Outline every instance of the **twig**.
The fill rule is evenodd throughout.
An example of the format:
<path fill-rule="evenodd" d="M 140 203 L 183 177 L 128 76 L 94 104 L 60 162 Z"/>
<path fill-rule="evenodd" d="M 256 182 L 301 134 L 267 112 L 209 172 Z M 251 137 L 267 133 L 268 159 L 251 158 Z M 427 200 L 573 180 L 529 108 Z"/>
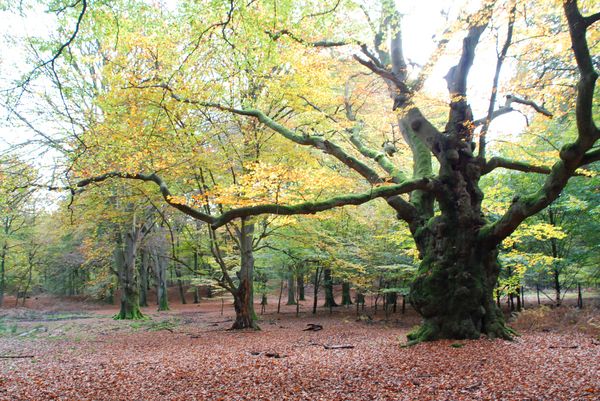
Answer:
<path fill-rule="evenodd" d="M 34 356 L 32 355 L 0 355 L 0 358 L 3 359 L 17 359 L 30 358 L 34 358 Z"/>

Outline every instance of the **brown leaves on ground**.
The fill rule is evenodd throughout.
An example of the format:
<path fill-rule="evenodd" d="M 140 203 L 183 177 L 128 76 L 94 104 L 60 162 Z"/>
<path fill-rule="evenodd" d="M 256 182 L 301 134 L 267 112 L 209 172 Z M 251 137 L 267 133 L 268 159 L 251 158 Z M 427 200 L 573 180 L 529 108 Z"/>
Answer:
<path fill-rule="evenodd" d="M 514 342 L 484 339 L 475 341 L 440 341 L 402 349 L 399 345 L 409 327 L 399 315 L 400 323 L 367 325 L 354 319 L 349 309 L 331 316 L 301 317 L 269 315 L 261 322 L 262 331 L 225 331 L 232 323 L 215 311 L 190 305 L 168 313 L 154 314 L 153 320 L 137 322 L 113 321 L 107 313 L 105 317 L 41 322 L 45 330 L 23 337 L 16 335 L 0 337 L 0 355 L 35 355 L 25 359 L 0 359 L 0 400 L 300 400 L 600 400 L 600 343 L 591 335 L 574 332 L 526 332 Z M 323 324 L 323 331 L 302 331 L 309 323 Z M 324 345 L 354 345 L 348 349 L 326 349 Z M 30 322 L 22 331 L 41 325 Z"/>

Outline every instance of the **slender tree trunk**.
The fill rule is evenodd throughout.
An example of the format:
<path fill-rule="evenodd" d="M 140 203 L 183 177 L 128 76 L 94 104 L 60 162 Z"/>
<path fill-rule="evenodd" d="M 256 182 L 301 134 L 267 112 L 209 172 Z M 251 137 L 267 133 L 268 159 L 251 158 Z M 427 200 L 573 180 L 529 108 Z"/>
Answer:
<path fill-rule="evenodd" d="M 167 259 L 159 250 L 155 249 L 153 251 L 153 266 L 156 279 L 156 287 L 157 299 L 158 311 L 165 311 L 169 310 L 168 299 L 167 274 L 167 269 L 168 263 Z"/>
<path fill-rule="evenodd" d="M 555 294 L 555 302 L 557 307 L 561 305 L 561 290 L 562 292 L 560 281 L 560 270 L 555 266 L 553 270 L 554 274 L 553 274 Z"/>
<path fill-rule="evenodd" d="M 268 302 L 267 295 L 268 294 L 264 293 L 262 294 L 261 303 L 261 315 L 265 313 L 266 309 L 266 306 Z"/>
<path fill-rule="evenodd" d="M 334 307 L 338 306 L 334 299 L 333 288 L 333 280 L 331 274 L 331 269 L 325 267 L 324 272 L 324 280 L 325 296 L 325 300 L 324 307 Z"/>
<path fill-rule="evenodd" d="M 34 264 L 34 260 L 30 257 L 28 265 L 28 279 L 25 288 L 23 292 L 22 306 L 25 306 L 25 304 L 27 296 L 27 292 L 28 292 L 31 285 L 32 279 L 32 275 Z"/>
<path fill-rule="evenodd" d="M 362 310 L 366 309 L 365 308 L 365 295 L 361 292 L 356 292 L 356 297 L 355 301 L 356 301 L 357 309 L 357 311 L 360 304 Z"/>
<path fill-rule="evenodd" d="M 406 298 L 406 295 L 402 295 L 402 297 L 401 312 L 404 316 L 405 312 Z"/>
<path fill-rule="evenodd" d="M 177 280 L 178 289 L 180 300 L 182 304 L 186 304 L 185 292 L 184 290 L 182 276 L 181 268 L 178 262 L 174 262 L 174 269 Z"/>
<path fill-rule="evenodd" d="M 314 291 L 312 314 L 316 314 L 317 310 L 318 297 L 318 293 L 320 285 L 322 270 L 322 268 L 318 267 L 316 267 L 314 281 Z"/>
<path fill-rule="evenodd" d="M 282 278 L 280 284 L 280 289 L 279 293 L 277 309 L 277 314 L 281 313 L 280 312 L 281 302 L 283 291 L 284 285 L 284 281 Z"/>
<path fill-rule="evenodd" d="M 304 273 L 300 272 L 297 275 L 297 282 L 298 300 L 300 301 L 304 301 L 305 299 L 304 277 Z"/>
<path fill-rule="evenodd" d="M 385 294 L 385 301 L 389 308 L 390 304 L 391 305 L 393 309 L 391 310 L 395 313 L 396 312 L 397 294 L 398 293 L 393 292 L 389 292 Z"/>
<path fill-rule="evenodd" d="M 141 249 L 140 277 L 140 306 L 144 307 L 148 307 L 148 282 L 149 260 L 149 252 L 145 247 Z"/>
<path fill-rule="evenodd" d="M 0 308 L 3 304 L 3 301 L 4 297 L 6 281 L 5 280 L 5 273 L 6 261 L 8 246 L 6 240 L 3 244 L 2 248 L 2 252 L 0 254 Z"/>
<path fill-rule="evenodd" d="M 234 295 L 234 308 L 237 316 L 231 329 L 241 329 L 248 328 L 259 329 L 257 322 L 257 317 L 254 310 L 253 293 L 253 281 L 254 267 L 253 246 L 254 224 L 248 223 L 242 218 L 242 226 L 239 233 L 241 260 L 241 266 L 238 275 L 239 281 L 239 285 Z"/>
<path fill-rule="evenodd" d="M 289 267 L 287 273 L 288 277 L 287 282 L 288 297 L 286 305 L 295 305 L 296 303 L 296 296 L 295 289 L 294 285 L 295 285 L 294 275 L 293 271 L 291 267 Z"/>
<path fill-rule="evenodd" d="M 194 298 L 193 303 L 196 304 L 200 303 L 200 298 L 201 300 L 199 286 L 196 284 L 194 287 Z M 198 277 L 198 270 L 199 266 L 198 259 L 198 253 L 196 250 L 194 253 L 194 277 Z"/>
<path fill-rule="evenodd" d="M 342 287 L 342 305 L 347 306 L 352 304 L 350 290 L 350 284 L 347 282 L 343 282 Z"/>

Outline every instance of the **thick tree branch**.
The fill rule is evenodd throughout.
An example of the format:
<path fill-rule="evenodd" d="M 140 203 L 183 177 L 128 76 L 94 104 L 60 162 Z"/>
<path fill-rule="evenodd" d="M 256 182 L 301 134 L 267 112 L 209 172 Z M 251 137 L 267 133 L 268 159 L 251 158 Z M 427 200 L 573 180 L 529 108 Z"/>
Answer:
<path fill-rule="evenodd" d="M 518 111 L 511 106 L 512 103 L 518 103 L 530 106 L 536 111 L 550 118 L 553 118 L 553 113 L 549 111 L 545 108 L 532 101 L 520 98 L 516 96 L 512 95 L 506 95 L 506 103 L 498 109 L 494 110 L 492 114 L 480 119 L 473 121 L 474 127 L 480 126 L 484 124 L 489 120 L 491 124 L 491 121 L 500 116 L 514 111 Z"/>
<path fill-rule="evenodd" d="M 355 127 L 349 138 L 350 141 L 362 155 L 373 160 L 378 163 L 381 168 L 389 174 L 393 182 L 399 183 L 407 180 L 407 178 L 401 170 L 396 167 L 392 161 L 388 158 L 384 152 L 377 151 L 366 146 L 359 138 Z"/>
<path fill-rule="evenodd" d="M 480 11 L 470 17 L 471 22 L 467 36 L 463 39 L 463 43 L 461 56 L 457 65 L 451 67 L 445 78 L 450 96 L 450 109 L 448 121 L 445 131 L 450 135 L 462 140 L 471 141 L 473 129 L 472 122 L 473 118 L 471 108 L 467 101 L 467 78 L 474 61 L 476 48 L 482 34 L 486 29 L 492 15 L 493 1 L 486 1 Z"/>
<path fill-rule="evenodd" d="M 597 12 L 597 13 L 584 17 L 586 28 L 588 27 L 599 20 L 600 20 L 600 12 Z"/>
<path fill-rule="evenodd" d="M 555 163 L 543 186 L 536 193 L 526 196 L 515 198 L 506 213 L 495 223 L 485 226 L 480 232 L 481 239 L 490 246 L 495 246 L 512 233 L 524 219 L 538 212 L 547 206 L 558 197 L 570 178 L 575 174 L 577 168 L 587 161 L 594 161 L 597 156 L 597 150 L 589 151 L 600 138 L 600 134 L 594 123 L 592 115 L 593 96 L 598 75 L 594 69 L 586 38 L 586 24 L 580 13 L 575 0 L 564 0 L 563 6 L 568 22 L 572 47 L 580 74 L 575 112 L 577 124 L 578 137 L 574 143 L 564 146 L 560 153 L 560 161 Z"/>
<path fill-rule="evenodd" d="M 414 107 L 409 110 L 403 118 L 407 125 L 423 143 L 436 157 L 440 155 L 440 144 L 442 141 L 442 135 L 422 114 L 418 108 Z"/>
<path fill-rule="evenodd" d="M 546 116 L 546 117 L 553 118 L 553 113 L 549 111 L 544 107 L 539 105 L 533 101 L 521 98 L 514 95 L 506 95 L 506 102 L 505 107 L 510 107 L 511 103 L 518 103 L 532 107 L 535 111 Z"/>
<path fill-rule="evenodd" d="M 516 10 L 516 0 L 511 0 L 508 23 L 507 34 L 504 44 L 497 58 L 496 68 L 493 80 L 492 88 L 488 110 L 488 112 L 483 124 L 480 134 L 479 143 L 479 149 L 478 156 L 485 159 L 486 142 L 486 138 L 485 138 L 494 115 L 494 110 L 497 96 L 499 76 L 509 48 L 512 42 L 512 38 L 514 26 Z"/>
<path fill-rule="evenodd" d="M 578 9 L 576 0 L 564 0 L 564 8 L 569 24 L 572 46 L 580 73 L 580 80 L 578 86 L 578 92 L 576 106 L 576 111 L 577 126 L 580 134 L 591 139 L 598 136 L 598 130 L 593 121 L 592 110 L 595 82 L 598 76 L 597 72 L 594 69 L 593 63 L 586 40 L 586 30 L 587 26 L 584 19 Z"/>
<path fill-rule="evenodd" d="M 388 198 L 419 189 L 424 190 L 432 190 L 435 183 L 427 178 L 405 182 L 401 184 L 377 186 L 363 193 L 338 196 L 322 201 L 306 202 L 295 205 L 268 204 L 238 208 L 227 211 L 216 217 L 203 212 L 185 204 L 180 203 L 174 198 L 163 179 L 154 173 L 149 174 L 116 172 L 111 172 L 85 179 L 77 182 L 76 187 L 81 188 L 113 178 L 137 180 L 154 183 L 158 186 L 165 201 L 171 206 L 196 219 L 210 224 L 212 229 L 216 229 L 236 219 L 264 214 L 287 215 L 312 214 L 347 205 L 360 205 L 377 198 Z"/>
<path fill-rule="evenodd" d="M 266 30 L 264 32 L 274 41 L 279 40 L 282 36 L 286 36 L 295 41 L 301 44 L 312 47 L 321 47 L 325 48 L 346 46 L 358 43 L 355 41 L 336 41 L 324 40 L 312 42 L 306 40 L 302 38 L 297 36 L 293 33 L 287 29 L 283 29 L 275 32 Z"/>
<path fill-rule="evenodd" d="M 253 216 L 264 214 L 289 215 L 311 214 L 347 205 L 360 205 L 377 198 L 387 198 L 419 189 L 428 190 L 432 190 L 435 183 L 428 179 L 419 179 L 398 184 L 375 187 L 369 191 L 359 194 L 344 195 L 331 198 L 327 200 L 315 202 L 307 202 L 291 206 L 271 204 L 239 208 L 228 211 L 216 219 L 212 226 L 217 228 L 237 218 Z"/>
<path fill-rule="evenodd" d="M 580 167 L 581 166 L 587 165 L 594 162 L 600 161 L 600 148 L 597 148 L 586 153 L 583 157 L 580 163 Z"/>
<path fill-rule="evenodd" d="M 76 183 L 76 187 L 80 188 L 84 188 L 92 184 L 102 182 L 112 178 L 117 178 L 138 180 L 146 182 L 152 182 L 157 185 L 165 201 L 171 206 L 196 219 L 207 223 L 212 224 L 217 220 L 214 217 L 190 206 L 176 202 L 167 185 L 161 177 L 154 173 L 149 174 L 117 172 L 109 172 L 101 175 L 81 180 Z"/>
<path fill-rule="evenodd" d="M 542 166 L 538 166 L 523 162 L 519 161 L 510 160 L 505 158 L 497 157 L 492 157 L 485 165 L 482 170 L 482 175 L 488 174 L 497 168 L 502 168 L 519 171 L 531 173 L 550 174 L 552 170 L 548 167 Z"/>
<path fill-rule="evenodd" d="M 352 57 L 362 65 L 366 67 L 370 70 L 384 79 L 384 80 L 392 82 L 398 89 L 402 93 L 407 95 L 413 93 L 404 82 L 397 76 L 391 71 L 388 70 L 377 65 L 373 62 L 368 60 L 365 60 L 355 55 Z"/>

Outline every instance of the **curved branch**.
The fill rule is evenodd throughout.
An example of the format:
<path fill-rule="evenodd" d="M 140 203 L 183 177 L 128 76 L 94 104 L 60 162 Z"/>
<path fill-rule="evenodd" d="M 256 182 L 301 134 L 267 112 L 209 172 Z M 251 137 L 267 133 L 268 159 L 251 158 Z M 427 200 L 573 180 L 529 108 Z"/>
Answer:
<path fill-rule="evenodd" d="M 542 166 L 538 166 L 523 162 L 519 161 L 510 160 L 505 158 L 497 157 L 492 157 L 485 165 L 482 170 L 482 175 L 488 174 L 497 168 L 502 168 L 519 171 L 531 173 L 550 174 L 552 170 L 548 167 Z"/>
<path fill-rule="evenodd" d="M 311 202 L 306 202 L 295 205 L 268 204 L 238 208 L 227 211 L 216 217 L 202 212 L 190 206 L 176 202 L 165 182 L 156 173 L 146 174 L 138 173 L 111 172 L 79 181 L 76 185 L 79 189 L 95 183 L 102 182 L 112 178 L 119 178 L 152 182 L 158 186 L 165 201 L 171 206 L 196 219 L 210 224 L 212 229 L 216 229 L 236 219 L 265 214 L 286 215 L 311 214 L 347 205 L 360 205 L 377 198 L 388 198 L 416 190 L 433 190 L 435 182 L 426 178 L 405 182 L 400 184 L 379 186 L 363 193 L 338 196 L 323 201 Z"/>
<path fill-rule="evenodd" d="M 369 191 L 359 194 L 344 195 L 331 198 L 327 200 L 315 202 L 305 202 L 300 204 L 288 206 L 276 204 L 270 204 L 246 207 L 233 209 L 224 213 L 214 221 L 211 226 L 217 228 L 237 218 L 253 216 L 264 214 L 289 215 L 312 214 L 347 205 L 360 205 L 377 198 L 389 198 L 401 194 L 410 192 L 417 189 L 428 190 L 432 190 L 435 183 L 431 180 L 426 178 L 417 180 L 409 181 L 400 184 L 375 187 Z"/>
<path fill-rule="evenodd" d="M 403 118 L 407 125 L 431 152 L 437 157 L 440 153 L 440 144 L 442 140 L 442 134 L 426 119 L 418 108 L 412 107 Z"/>
<path fill-rule="evenodd" d="M 378 75 L 384 79 L 384 80 L 392 82 L 400 91 L 402 93 L 411 94 L 412 92 L 405 83 L 397 75 L 385 68 L 383 68 L 377 65 L 373 61 L 365 60 L 361 58 L 356 55 L 352 57 L 362 65 L 366 67 L 374 73 Z"/>
<path fill-rule="evenodd" d="M 312 42 L 306 40 L 297 36 L 287 29 L 284 29 L 276 32 L 266 30 L 264 31 L 273 41 L 277 41 L 283 36 L 287 36 L 293 40 L 299 43 L 307 46 L 328 48 L 333 47 L 339 47 L 358 43 L 355 41 L 336 41 L 324 40 Z"/>
<path fill-rule="evenodd" d="M 580 163 L 580 167 L 594 162 L 600 161 L 600 148 L 597 148 L 586 153 L 583 157 Z"/>
<path fill-rule="evenodd" d="M 590 26 L 594 23 L 600 20 L 600 12 L 597 12 L 597 13 L 584 17 L 586 28 Z"/>
<path fill-rule="evenodd" d="M 510 6 L 507 31 L 507 35 L 503 46 L 497 58 L 495 73 L 493 81 L 487 116 L 484 120 L 483 126 L 480 133 L 479 144 L 479 156 L 483 158 L 485 157 L 486 145 L 486 139 L 485 137 L 488 131 L 490 124 L 494 117 L 494 109 L 497 95 L 499 79 L 503 64 L 512 41 L 513 32 L 516 12 L 516 0 L 512 0 Z"/>
<path fill-rule="evenodd" d="M 362 155 L 373 160 L 378 163 L 380 167 L 390 175 L 392 182 L 399 183 L 407 180 L 407 179 L 403 172 L 394 165 L 384 152 L 377 151 L 366 146 L 359 138 L 357 134 L 357 128 L 354 128 L 349 138 L 350 141 Z"/>
<path fill-rule="evenodd" d="M 138 180 L 146 182 L 152 182 L 158 186 L 163 197 L 167 204 L 196 219 L 207 223 L 212 224 L 217 220 L 214 217 L 190 206 L 175 202 L 173 196 L 164 180 L 155 173 L 147 174 L 118 172 L 110 172 L 97 176 L 81 180 L 76 183 L 76 187 L 83 188 L 92 184 L 102 182 L 112 178 L 117 178 Z"/>
<path fill-rule="evenodd" d="M 577 6 L 576 0 L 564 0 L 563 7 L 568 22 L 572 47 L 580 74 L 575 111 L 577 126 L 578 136 L 575 142 L 564 146 L 560 153 L 560 160 L 554 164 L 542 188 L 532 195 L 516 197 L 507 211 L 497 222 L 485 226 L 480 232 L 480 238 L 490 246 L 495 246 L 512 233 L 524 219 L 538 212 L 547 206 L 558 197 L 570 178 L 576 174 L 576 169 L 587 161 L 594 161 L 599 156 L 596 149 L 589 152 L 600 137 L 600 133 L 594 123 L 592 111 L 595 83 L 598 75 L 594 69 L 586 38 L 586 24 Z"/>

